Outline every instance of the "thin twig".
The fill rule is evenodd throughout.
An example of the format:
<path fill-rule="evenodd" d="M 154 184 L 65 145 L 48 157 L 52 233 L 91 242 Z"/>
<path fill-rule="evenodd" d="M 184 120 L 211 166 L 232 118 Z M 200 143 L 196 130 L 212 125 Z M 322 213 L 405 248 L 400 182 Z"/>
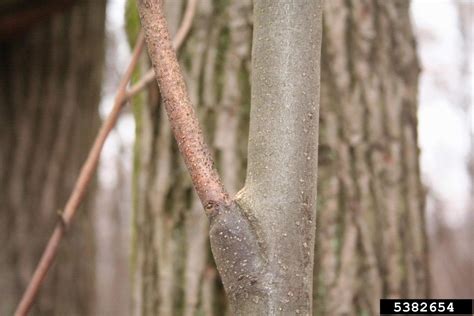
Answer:
<path fill-rule="evenodd" d="M 178 30 L 173 38 L 173 46 L 175 50 L 178 50 L 184 42 L 185 39 L 191 28 L 195 13 L 197 4 L 197 0 L 188 0 L 186 8 L 180 26 Z"/>
<path fill-rule="evenodd" d="M 101 151 L 109 133 L 113 128 L 118 118 L 124 103 L 124 98 L 126 94 L 126 88 L 134 70 L 143 47 L 144 42 L 143 33 L 141 32 L 136 43 L 131 60 L 119 86 L 111 112 L 103 124 L 98 134 L 86 160 L 80 172 L 72 193 L 67 202 L 63 213 L 60 214 L 61 219 L 57 224 L 30 282 L 16 310 L 15 315 L 20 316 L 26 315 L 30 309 L 37 295 L 39 288 L 51 265 L 57 252 L 59 244 L 77 209 L 83 198 L 89 184 L 97 167 Z"/>
<path fill-rule="evenodd" d="M 196 11 L 197 0 L 188 0 L 184 15 L 180 27 L 177 32 L 173 40 L 173 46 L 176 51 L 180 48 L 184 41 L 191 28 L 193 19 Z M 127 100 L 131 98 L 138 93 L 152 82 L 153 82 L 155 77 L 153 69 L 149 69 L 141 79 L 131 87 L 128 90 L 126 96 Z"/>
<path fill-rule="evenodd" d="M 181 72 L 175 51 L 171 42 L 167 25 L 163 10 L 163 1 L 149 1 L 139 0 L 138 4 L 139 12 L 148 50 L 165 108 L 169 118 L 171 128 L 177 141 L 178 146 L 190 174 L 197 193 L 208 214 L 214 214 L 218 206 L 229 202 L 229 197 L 223 186 L 215 167 L 208 147 L 204 140 L 203 133 L 198 121 L 196 113 L 187 93 L 184 78 Z"/>
<path fill-rule="evenodd" d="M 140 79 L 137 83 L 135 83 L 132 87 L 128 89 L 126 97 L 128 99 L 130 99 L 145 88 L 146 87 L 152 82 L 153 82 L 155 77 L 153 69 L 149 69 Z"/>

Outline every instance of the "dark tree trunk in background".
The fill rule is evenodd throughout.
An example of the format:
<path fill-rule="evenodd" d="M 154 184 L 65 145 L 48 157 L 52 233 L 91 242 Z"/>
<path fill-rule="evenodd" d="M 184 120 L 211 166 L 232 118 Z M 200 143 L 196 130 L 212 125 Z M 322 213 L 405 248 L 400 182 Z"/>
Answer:
<path fill-rule="evenodd" d="M 325 1 L 321 72 L 321 116 L 318 190 L 317 241 L 315 252 L 314 297 L 314 312 L 318 315 L 378 315 L 378 298 L 383 297 L 426 297 L 428 292 L 427 249 L 424 222 L 424 195 L 419 174 L 417 136 L 417 82 L 419 69 L 409 15 L 409 1 L 332 1 Z M 159 103 L 156 85 L 152 84 L 147 93 L 134 100 L 137 125 L 137 139 L 135 151 L 133 268 L 134 282 L 134 315 L 220 315 L 226 310 L 224 293 L 210 252 L 208 240 L 208 223 L 172 137 L 165 113 Z M 213 146 L 217 165 L 226 187 L 233 194 L 242 187 L 246 168 L 250 87 L 250 59 L 252 32 L 252 1 L 240 0 L 217 1 L 200 0 L 191 33 L 179 54 L 192 101 L 196 106 L 208 140 Z M 171 30 L 176 31 L 186 1 L 167 1 L 166 9 Z M 135 5 L 133 0 L 128 9 L 128 28 L 131 34 L 139 23 L 133 12 Z"/>
<path fill-rule="evenodd" d="M 2 249 L 0 256 L 0 315 L 11 315 L 29 280 L 57 220 L 58 209 L 64 205 L 98 128 L 98 107 L 100 96 L 102 75 L 105 14 L 105 1 L 81 0 L 72 6 L 33 24 L 27 30 L 0 43 L 0 204 L 0 241 Z M 92 220 L 93 195 L 89 194 L 59 251 L 56 262 L 47 276 L 31 315 L 89 315 L 93 313 L 95 293 L 95 268 L 94 232 Z"/>

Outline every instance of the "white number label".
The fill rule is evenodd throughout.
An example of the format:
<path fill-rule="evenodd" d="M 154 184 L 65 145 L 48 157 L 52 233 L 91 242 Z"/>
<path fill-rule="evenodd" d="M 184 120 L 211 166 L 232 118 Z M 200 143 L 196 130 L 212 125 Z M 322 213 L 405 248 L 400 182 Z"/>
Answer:
<path fill-rule="evenodd" d="M 403 312 L 410 312 L 410 303 L 408 302 L 404 302 L 403 305 Z"/>
<path fill-rule="evenodd" d="M 419 305 L 421 305 L 420 312 L 425 312 L 429 311 L 427 309 L 428 304 L 425 302 L 423 302 Z"/>
<path fill-rule="evenodd" d="M 451 312 L 454 312 L 454 309 L 453 302 L 450 302 L 447 307 L 447 310 Z"/>
<path fill-rule="evenodd" d="M 399 312 L 401 311 L 401 303 L 399 302 L 395 302 L 394 307 L 394 312 L 398 313 Z"/>
<path fill-rule="evenodd" d="M 409 314 L 411 313 L 416 314 L 421 313 L 419 314 L 429 313 L 450 314 L 458 312 L 458 306 L 455 306 L 456 301 L 451 300 L 442 300 L 442 299 L 430 301 L 417 300 L 413 299 L 401 300 L 390 300 L 381 300 L 381 313 L 383 309 L 385 311 L 383 314 L 391 313 L 398 314 Z M 382 301 L 391 301 L 392 305 L 385 304 L 385 307 L 382 307 Z"/>

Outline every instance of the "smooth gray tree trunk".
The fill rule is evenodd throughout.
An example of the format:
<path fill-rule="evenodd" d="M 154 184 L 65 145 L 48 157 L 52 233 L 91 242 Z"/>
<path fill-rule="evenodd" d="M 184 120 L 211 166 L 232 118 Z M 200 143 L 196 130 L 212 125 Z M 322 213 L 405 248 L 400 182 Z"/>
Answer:
<path fill-rule="evenodd" d="M 255 218 L 255 229 L 266 263 L 264 279 L 267 295 L 261 304 L 249 304 L 247 309 L 241 310 L 242 300 L 233 303 L 239 306 L 237 314 L 264 314 L 268 315 L 291 314 L 311 314 L 313 257 L 315 227 L 319 98 L 321 30 L 321 3 L 317 1 L 283 1 L 259 0 L 254 2 L 254 29 L 252 59 L 252 89 L 248 153 L 247 177 L 244 188 L 237 194 L 237 200 L 246 213 Z"/>

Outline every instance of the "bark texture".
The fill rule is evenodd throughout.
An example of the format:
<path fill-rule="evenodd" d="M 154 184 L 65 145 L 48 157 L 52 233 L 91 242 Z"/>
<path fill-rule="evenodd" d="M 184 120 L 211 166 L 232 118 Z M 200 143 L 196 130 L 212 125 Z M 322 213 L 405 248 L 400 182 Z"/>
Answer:
<path fill-rule="evenodd" d="M 224 296 L 210 252 L 208 240 L 208 221 L 194 192 L 189 176 L 173 139 L 166 115 L 158 100 L 157 88 L 153 85 L 146 95 L 135 99 L 135 113 L 137 125 L 137 137 L 135 158 L 134 197 L 134 313 L 141 315 L 193 315 L 197 314 L 220 315 L 226 310 Z M 230 4 L 205 0 L 199 2 L 191 35 L 179 53 L 191 101 L 194 105 L 205 130 L 206 138 L 213 146 L 218 169 L 222 171 L 223 182 L 230 194 L 234 194 L 243 185 L 244 163 L 242 157 L 246 157 L 246 141 L 239 129 L 248 129 L 250 48 L 251 40 L 251 1 L 235 1 Z M 166 1 L 166 9 L 168 22 L 172 35 L 176 30 L 182 15 L 184 1 Z M 136 4 L 132 1 L 129 7 L 128 29 L 132 32 L 138 17 L 131 12 Z M 227 23 L 229 19 L 233 21 L 231 26 Z"/>
<path fill-rule="evenodd" d="M 383 297 L 424 297 L 428 291 L 427 252 L 424 223 L 424 198 L 419 173 L 416 125 L 417 80 L 419 69 L 412 30 L 410 25 L 408 1 L 331 1 L 324 2 L 324 15 L 321 73 L 321 106 L 318 190 L 318 209 L 313 283 L 314 315 L 378 315 L 378 298 Z M 158 101 L 157 87 L 151 87 L 146 93 L 135 99 L 135 113 L 137 124 L 134 185 L 134 315 L 223 315 L 227 310 L 223 289 L 209 250 L 207 220 L 173 140 L 166 116 Z M 250 102 L 250 59 L 253 19 L 251 1 L 234 0 L 222 1 L 200 0 L 192 31 L 179 55 L 190 96 L 206 132 L 205 138 L 213 145 L 213 154 L 226 189 L 233 196 L 243 184 L 247 162 L 247 148 Z M 176 30 L 185 4 L 181 1 L 167 1 L 166 9 L 170 29 Z M 294 225 L 293 233 L 305 227 L 303 220 L 289 221 L 286 225 Z M 280 228 L 274 227 L 278 234 L 272 235 L 283 245 L 286 237 Z M 132 5 L 128 10 L 130 31 L 137 22 L 132 19 Z M 262 140 L 250 142 L 263 147 L 253 153 L 272 145 Z M 275 257 L 273 264 L 283 267 L 290 258 L 282 257 L 280 264 Z M 283 144 L 290 135 L 278 130 Z M 298 188 L 301 178 L 288 174 Z M 285 295 L 289 301 L 297 291 L 289 290 Z M 282 161 L 279 176 L 289 169 Z M 293 156 L 308 158 L 304 149 Z M 306 241 L 302 241 L 299 250 L 304 255 Z M 267 181 L 265 186 L 278 186 L 277 182 Z M 271 250 L 275 255 L 281 250 L 276 247 Z M 285 115 L 279 126 L 285 128 Z M 317 157 L 309 156 L 309 162 L 315 162 Z M 310 74 L 301 68 L 299 75 Z M 253 85 L 266 84 L 265 79 Z M 253 179 L 265 178 L 261 173 Z M 265 174 L 265 165 L 259 171 Z"/>
<path fill-rule="evenodd" d="M 321 121 L 319 175 L 315 284 L 315 306 L 317 315 L 377 315 L 379 297 L 424 297 L 428 296 L 427 246 L 424 216 L 424 194 L 419 171 L 417 136 L 417 92 L 419 68 L 409 14 L 409 1 L 326 1 L 324 13 L 324 33 L 322 55 Z"/>
<path fill-rule="evenodd" d="M 0 181 L 1 185 L 0 200 L 3 206 L 0 212 L 0 241 L 3 249 L 0 255 L 0 285 L 3 290 L 0 299 L 0 314 L 11 315 L 29 280 L 55 224 L 58 219 L 57 213 L 69 194 L 98 127 L 98 107 L 102 74 L 105 13 L 105 1 L 82 0 L 64 12 L 56 14 L 30 27 L 28 31 L 0 44 Z M 33 315 L 89 315 L 93 313 L 95 293 L 95 278 L 94 231 L 92 223 L 92 195 L 88 196 L 77 219 L 72 227 L 40 292 L 39 297 L 32 311 Z"/>

